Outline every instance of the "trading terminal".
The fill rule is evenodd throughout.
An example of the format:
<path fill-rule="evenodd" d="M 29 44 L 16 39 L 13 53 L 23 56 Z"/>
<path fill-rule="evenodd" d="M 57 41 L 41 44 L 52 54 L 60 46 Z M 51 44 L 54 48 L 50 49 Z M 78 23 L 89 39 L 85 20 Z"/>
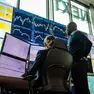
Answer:
<path fill-rule="evenodd" d="M 52 35 L 59 39 L 63 40 L 67 46 L 68 42 L 68 39 L 66 33 L 66 26 L 69 22 L 73 21 L 77 23 L 78 29 L 84 32 L 93 45 L 89 55 L 88 56 L 88 77 L 87 75 L 90 94 L 94 94 L 94 88 L 93 90 L 94 84 L 94 31 L 94 5 L 94 1 L 92 0 L 76 0 L 78 1 L 72 0 L 0 0 L 0 94 L 30 94 L 29 86 L 28 82 L 29 81 L 23 80 L 22 74 L 23 74 L 32 67 L 36 57 L 37 53 L 39 50 L 43 50 L 45 49 L 43 44 L 44 38 L 48 35 Z M 75 88 L 72 82 L 68 81 L 69 82 L 70 82 L 71 93 L 74 94 L 74 90 Z M 67 78 L 71 80 L 71 75 Z"/>

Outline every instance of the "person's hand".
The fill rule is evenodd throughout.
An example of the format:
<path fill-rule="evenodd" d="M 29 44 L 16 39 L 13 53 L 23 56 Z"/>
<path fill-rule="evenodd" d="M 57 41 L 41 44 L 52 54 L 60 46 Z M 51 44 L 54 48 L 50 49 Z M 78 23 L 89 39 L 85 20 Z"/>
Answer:
<path fill-rule="evenodd" d="M 23 74 L 22 73 L 22 77 L 26 77 L 28 74 L 28 72 L 27 72 Z"/>

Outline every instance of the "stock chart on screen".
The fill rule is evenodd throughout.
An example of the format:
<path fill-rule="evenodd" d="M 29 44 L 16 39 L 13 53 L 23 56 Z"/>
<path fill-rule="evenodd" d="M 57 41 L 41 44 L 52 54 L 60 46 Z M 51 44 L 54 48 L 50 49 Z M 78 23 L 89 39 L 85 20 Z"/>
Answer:
<path fill-rule="evenodd" d="M 43 45 L 43 41 L 45 37 L 45 36 L 50 35 L 50 34 L 62 39 L 67 40 L 66 34 L 65 32 L 66 28 L 65 25 L 62 25 L 53 21 L 46 19 L 31 13 L 15 8 L 14 9 L 13 13 L 12 28 L 12 34 L 16 36 L 30 41 L 34 43 L 38 43 L 39 45 Z"/>

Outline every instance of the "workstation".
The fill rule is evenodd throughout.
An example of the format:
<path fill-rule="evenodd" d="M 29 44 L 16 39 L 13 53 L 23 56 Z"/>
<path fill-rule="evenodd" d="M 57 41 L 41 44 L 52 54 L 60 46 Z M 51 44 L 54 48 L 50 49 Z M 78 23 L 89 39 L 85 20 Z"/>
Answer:
<path fill-rule="evenodd" d="M 88 57 L 89 61 L 88 66 L 89 66 L 88 73 L 88 81 L 90 92 L 90 94 L 94 94 L 91 92 L 94 92 L 92 88 L 93 87 L 94 77 L 93 72 L 94 74 L 94 35 L 93 37 L 94 31 L 94 25 L 93 20 L 94 22 L 93 15 L 92 17 L 94 11 L 92 6 L 90 2 L 87 0 L 88 1 L 83 0 L 83 2 L 80 1 L 82 0 L 78 0 L 78 2 L 76 2 L 72 0 L 41 0 L 40 2 L 35 0 L 29 1 L 31 0 L 25 1 L 27 0 L 16 0 L 9 2 L 11 1 L 5 0 L 0 0 L 0 84 L 1 88 L 13 90 L 23 90 L 25 89 L 29 91 L 29 88 L 28 81 L 24 80 L 23 79 L 22 75 L 33 66 L 33 62 L 34 62 L 38 51 L 41 50 L 45 49 L 43 43 L 44 38 L 50 34 L 64 41 L 67 46 L 68 40 L 66 33 L 66 26 L 70 21 L 74 21 L 77 23 L 79 31 L 80 30 L 85 31 L 86 36 L 92 41 L 92 48 L 90 53 Z M 38 6 L 40 11 L 35 7 L 32 5 Z M 32 3 L 31 5 L 27 2 L 31 2 Z M 40 6 L 37 5 L 38 2 Z M 28 9 L 26 8 L 31 7 Z M 40 4 L 43 3 L 42 5 Z M 90 4 L 91 6 L 88 5 Z"/>

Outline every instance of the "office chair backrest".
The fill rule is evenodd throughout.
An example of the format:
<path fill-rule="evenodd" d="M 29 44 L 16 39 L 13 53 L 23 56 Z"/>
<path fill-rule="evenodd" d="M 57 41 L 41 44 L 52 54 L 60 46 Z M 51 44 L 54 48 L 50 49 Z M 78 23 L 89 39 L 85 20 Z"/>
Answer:
<path fill-rule="evenodd" d="M 53 42 L 52 49 L 54 47 L 63 49 L 67 50 L 67 47 L 64 41 L 59 39 L 55 39 Z"/>
<path fill-rule="evenodd" d="M 69 73 L 69 69 L 67 69 L 67 67 L 56 65 L 50 65 L 47 70 L 47 84 L 49 85 L 45 86 L 52 91 L 65 92 L 69 92 L 69 88 L 67 84 L 67 78 Z"/>
<path fill-rule="evenodd" d="M 42 69 L 42 81 L 44 85 L 43 89 L 45 90 L 49 89 L 48 90 L 52 89 L 50 90 L 54 91 L 59 91 L 68 92 L 68 88 L 66 84 L 66 83 L 68 76 L 71 66 L 72 62 L 72 57 L 67 50 L 67 46 L 66 48 L 65 44 L 63 40 L 56 39 L 53 43 L 53 45 L 50 51 L 49 51 L 45 61 L 44 65 Z"/>
<path fill-rule="evenodd" d="M 46 61 L 44 61 L 48 63 L 47 64 L 45 63 L 46 66 L 51 64 L 55 64 L 58 65 L 56 64 L 70 68 L 71 67 L 72 57 L 69 53 L 67 49 L 67 47 L 64 42 L 63 40 L 57 39 L 53 42 L 53 44 L 51 50 L 49 51 L 47 57 L 46 56 Z"/>

